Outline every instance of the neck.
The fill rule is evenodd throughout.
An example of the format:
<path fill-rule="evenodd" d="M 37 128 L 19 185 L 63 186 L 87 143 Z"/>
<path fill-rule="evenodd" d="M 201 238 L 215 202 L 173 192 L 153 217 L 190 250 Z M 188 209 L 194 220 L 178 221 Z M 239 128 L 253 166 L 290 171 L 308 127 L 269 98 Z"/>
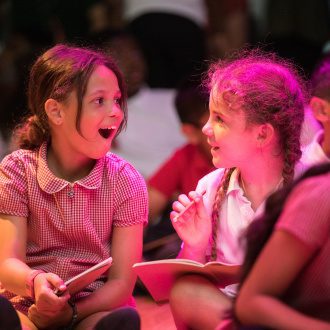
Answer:
<path fill-rule="evenodd" d="M 77 155 L 67 151 L 62 149 L 64 148 L 55 144 L 51 144 L 48 149 L 47 156 L 47 160 L 48 166 L 55 176 L 64 179 L 69 182 L 74 182 L 88 175 L 92 169 L 95 164 L 95 160 L 81 157 L 77 157 Z"/>
<path fill-rule="evenodd" d="M 281 186 L 282 178 L 283 165 L 283 161 L 281 157 L 273 157 L 271 160 L 265 161 L 262 159 L 258 161 L 252 162 L 253 166 L 248 166 L 240 168 L 240 184 L 244 191 L 245 196 L 248 198 L 251 203 L 253 209 L 255 210 L 265 201 L 267 197 Z"/>

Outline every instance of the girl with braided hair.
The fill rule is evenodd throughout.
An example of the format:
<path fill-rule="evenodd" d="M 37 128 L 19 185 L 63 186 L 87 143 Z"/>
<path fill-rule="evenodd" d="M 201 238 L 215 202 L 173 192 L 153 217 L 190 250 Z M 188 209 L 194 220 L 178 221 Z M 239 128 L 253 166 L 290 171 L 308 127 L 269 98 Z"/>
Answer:
<path fill-rule="evenodd" d="M 178 201 L 174 202 L 171 216 L 172 224 L 183 242 L 181 250 L 178 257 L 191 259 L 204 263 L 208 261 L 215 260 L 231 265 L 241 265 L 244 258 L 244 251 L 239 243 L 240 236 L 256 216 L 263 212 L 265 200 L 275 190 L 290 183 L 296 175 L 304 170 L 304 165 L 299 162 L 301 154 L 299 141 L 306 97 L 304 83 L 292 65 L 278 58 L 273 54 L 255 50 L 241 53 L 240 57 L 218 62 L 210 66 L 206 81 L 210 91 L 209 107 L 210 113 L 209 118 L 203 129 L 210 145 L 214 165 L 218 168 L 200 180 L 195 191 L 179 196 Z M 220 290 L 211 282 L 200 276 L 188 275 L 180 278 L 175 284 L 171 292 L 170 304 L 178 329 L 214 329 L 230 307 L 237 288 L 233 285 Z M 180 214 L 193 199 L 195 203 L 184 214 Z"/>

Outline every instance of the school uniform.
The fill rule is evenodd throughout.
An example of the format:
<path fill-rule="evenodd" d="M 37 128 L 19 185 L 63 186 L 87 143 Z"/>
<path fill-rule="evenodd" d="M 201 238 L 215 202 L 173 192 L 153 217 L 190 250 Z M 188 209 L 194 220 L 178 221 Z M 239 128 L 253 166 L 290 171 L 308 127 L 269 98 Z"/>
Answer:
<path fill-rule="evenodd" d="M 47 145 L 45 142 L 37 151 L 18 150 L 5 157 L 0 166 L 0 213 L 26 218 L 27 228 L 26 262 L 29 267 L 55 273 L 64 280 L 68 279 L 111 256 L 112 227 L 125 227 L 147 222 L 148 207 L 146 186 L 143 178 L 131 165 L 112 153 L 108 153 L 96 162 L 95 166 L 87 176 L 73 183 L 57 177 L 52 173 L 47 164 Z M 27 297 L 18 296 L 0 288 L 0 293 L 7 297 L 12 303 L 16 309 L 26 313 L 33 301 Z M 106 280 L 104 275 L 71 298 L 75 301 L 88 295 L 103 285 Z"/>

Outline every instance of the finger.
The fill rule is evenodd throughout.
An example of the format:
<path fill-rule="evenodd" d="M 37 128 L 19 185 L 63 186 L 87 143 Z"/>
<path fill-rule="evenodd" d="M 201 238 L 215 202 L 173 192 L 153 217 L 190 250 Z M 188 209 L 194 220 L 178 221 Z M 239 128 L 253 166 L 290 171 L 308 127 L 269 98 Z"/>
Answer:
<path fill-rule="evenodd" d="M 32 313 L 36 310 L 36 306 L 37 305 L 33 304 L 29 307 L 28 312 L 28 313 Z"/>
<path fill-rule="evenodd" d="M 205 208 L 203 196 L 200 195 L 195 198 L 195 205 L 196 211 L 198 215 L 200 218 L 204 218 L 208 216 L 207 215 L 206 208 Z"/>
<path fill-rule="evenodd" d="M 46 276 L 47 280 L 52 286 L 52 288 L 54 288 L 61 292 L 65 291 L 66 289 L 66 287 L 63 280 L 57 275 L 52 273 L 47 273 Z"/>
<path fill-rule="evenodd" d="M 178 201 L 176 201 L 172 203 L 172 207 L 173 211 L 180 213 L 181 212 L 185 209 L 185 206 L 181 203 Z"/>
<path fill-rule="evenodd" d="M 183 205 L 185 206 L 191 202 L 191 200 L 188 196 L 184 194 L 180 194 L 178 197 L 178 201 Z"/>
<path fill-rule="evenodd" d="M 179 225 L 184 223 L 185 221 L 177 216 L 180 214 L 180 213 L 172 211 L 170 214 L 170 217 L 173 227 L 176 228 L 176 225 Z"/>
<path fill-rule="evenodd" d="M 172 220 L 180 213 L 173 211 L 171 211 L 170 214 L 170 219 Z"/>
<path fill-rule="evenodd" d="M 195 215 L 196 211 L 195 203 L 196 202 L 192 201 L 188 204 L 187 204 L 185 208 L 184 208 L 172 218 L 172 222 L 176 223 L 177 222 L 182 221 L 180 222 L 184 222 L 191 218 Z"/>

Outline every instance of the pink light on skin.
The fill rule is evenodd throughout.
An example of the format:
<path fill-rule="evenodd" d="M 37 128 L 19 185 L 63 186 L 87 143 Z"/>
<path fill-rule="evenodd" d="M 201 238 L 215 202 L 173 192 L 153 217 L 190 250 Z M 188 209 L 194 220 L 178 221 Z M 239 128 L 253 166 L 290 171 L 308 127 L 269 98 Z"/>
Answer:
<path fill-rule="evenodd" d="M 192 200 L 191 202 L 186 205 L 185 209 L 181 211 L 178 215 L 173 218 L 172 222 L 174 222 L 174 223 L 178 221 L 180 217 L 181 217 L 195 204 L 195 200 Z M 204 190 L 200 193 L 202 197 L 203 196 L 204 196 L 206 192 L 206 190 Z"/>

